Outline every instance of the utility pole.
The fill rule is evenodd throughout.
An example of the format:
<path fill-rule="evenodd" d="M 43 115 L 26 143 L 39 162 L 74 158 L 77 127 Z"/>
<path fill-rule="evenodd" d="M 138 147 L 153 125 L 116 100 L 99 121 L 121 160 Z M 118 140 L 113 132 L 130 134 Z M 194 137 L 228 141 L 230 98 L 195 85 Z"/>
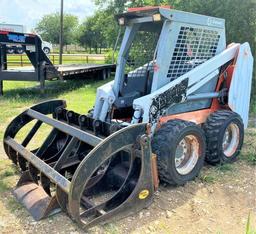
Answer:
<path fill-rule="evenodd" d="M 62 60 L 63 48 L 63 0 L 61 0 L 60 18 L 60 29 L 59 44 L 59 64 L 62 64 Z"/>

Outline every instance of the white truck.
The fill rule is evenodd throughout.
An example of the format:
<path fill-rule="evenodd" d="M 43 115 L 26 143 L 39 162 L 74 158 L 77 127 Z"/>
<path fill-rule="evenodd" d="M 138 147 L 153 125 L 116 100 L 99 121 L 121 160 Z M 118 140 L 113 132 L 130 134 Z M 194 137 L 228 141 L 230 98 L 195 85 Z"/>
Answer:
<path fill-rule="evenodd" d="M 0 31 L 4 31 L 15 32 L 23 33 L 27 30 L 26 29 L 24 25 L 14 24 L 0 23 Z M 10 54 L 20 54 L 24 53 L 24 48 L 20 46 L 13 46 L 9 45 L 7 48 L 7 52 Z M 47 42 L 42 40 L 42 48 L 45 53 L 48 54 L 52 51 L 53 48 L 51 43 Z"/>

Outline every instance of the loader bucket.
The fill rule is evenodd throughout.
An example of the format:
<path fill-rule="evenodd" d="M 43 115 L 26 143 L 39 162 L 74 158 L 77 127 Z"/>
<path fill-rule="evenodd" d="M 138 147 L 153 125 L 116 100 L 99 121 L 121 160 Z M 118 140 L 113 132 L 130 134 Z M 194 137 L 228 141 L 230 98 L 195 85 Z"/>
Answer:
<path fill-rule="evenodd" d="M 147 124 L 136 124 L 125 127 L 92 119 L 89 115 L 82 115 L 66 109 L 65 102 L 61 100 L 55 100 L 36 105 L 25 111 L 14 119 L 7 128 L 4 137 L 4 146 L 7 156 L 20 168 L 21 177 L 14 191 L 15 196 L 26 208 L 36 221 L 56 213 L 61 209 L 66 212 L 83 228 L 89 228 L 100 223 L 104 224 L 113 219 L 118 219 L 131 214 L 147 206 L 152 202 L 154 190 L 152 167 L 152 159 L 150 139 L 146 132 Z M 51 126 L 51 132 L 42 141 L 39 147 L 28 149 L 29 143 L 44 125 Z M 16 139 L 17 133 L 33 120 L 35 122 L 33 127 L 23 134 L 23 139 Z"/>

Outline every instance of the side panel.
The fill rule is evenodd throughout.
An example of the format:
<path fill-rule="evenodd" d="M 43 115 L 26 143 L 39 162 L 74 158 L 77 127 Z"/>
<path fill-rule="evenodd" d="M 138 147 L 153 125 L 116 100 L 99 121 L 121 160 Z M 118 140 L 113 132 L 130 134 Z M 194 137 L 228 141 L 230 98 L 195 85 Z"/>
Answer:
<path fill-rule="evenodd" d="M 253 69 L 253 58 L 251 52 L 250 47 L 248 43 L 243 43 L 240 47 L 237 59 L 232 78 L 229 94 L 228 104 L 231 109 L 236 112 L 242 117 L 245 128 L 246 128 L 248 124 L 248 120 L 250 101 L 251 88 Z"/>

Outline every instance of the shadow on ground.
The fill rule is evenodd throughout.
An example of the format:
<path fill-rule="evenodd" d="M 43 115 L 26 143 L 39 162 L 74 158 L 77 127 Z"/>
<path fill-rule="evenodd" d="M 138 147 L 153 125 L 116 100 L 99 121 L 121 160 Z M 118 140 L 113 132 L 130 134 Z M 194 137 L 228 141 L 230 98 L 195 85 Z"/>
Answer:
<path fill-rule="evenodd" d="M 10 99 L 18 98 L 20 102 L 25 101 L 23 102 L 34 100 L 32 101 L 38 102 L 42 100 L 55 98 L 61 95 L 64 95 L 69 92 L 84 88 L 88 85 L 96 90 L 97 87 L 111 80 L 109 79 L 108 79 L 104 81 L 89 79 L 85 80 L 77 79 L 79 80 L 71 80 L 59 81 L 61 80 L 53 81 L 47 81 L 46 84 L 44 92 L 42 93 L 39 85 L 32 86 L 30 82 L 28 86 L 24 85 L 22 88 L 20 85 L 17 88 L 13 87 L 9 89 L 4 90 L 4 94 L 2 98 L 7 100 Z"/>

